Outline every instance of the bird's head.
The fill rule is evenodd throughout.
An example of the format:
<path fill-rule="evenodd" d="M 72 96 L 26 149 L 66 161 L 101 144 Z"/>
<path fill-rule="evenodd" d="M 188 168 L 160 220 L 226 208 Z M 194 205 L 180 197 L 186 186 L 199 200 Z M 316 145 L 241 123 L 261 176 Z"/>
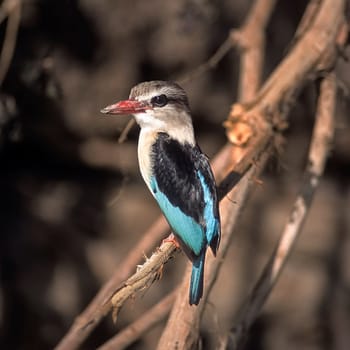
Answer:
<path fill-rule="evenodd" d="M 132 114 L 141 128 L 145 128 L 170 134 L 180 135 L 180 133 L 185 133 L 187 139 L 193 139 L 193 129 L 188 100 L 185 91 L 177 84 L 173 82 L 161 81 L 150 81 L 141 83 L 132 88 L 128 100 L 124 100 L 108 106 L 101 110 L 103 114 L 126 115 Z"/>

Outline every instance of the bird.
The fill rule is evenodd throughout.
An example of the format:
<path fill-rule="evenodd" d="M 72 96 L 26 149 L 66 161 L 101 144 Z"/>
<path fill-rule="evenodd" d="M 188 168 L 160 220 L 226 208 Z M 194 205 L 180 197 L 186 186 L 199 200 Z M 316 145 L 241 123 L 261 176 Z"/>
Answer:
<path fill-rule="evenodd" d="M 173 232 L 176 241 L 192 263 L 192 269 L 189 292 L 189 305 L 198 305 L 203 295 L 204 264 L 207 249 L 209 246 L 215 257 L 219 247 L 221 234 L 217 190 L 214 177 L 207 157 L 200 149 L 195 139 L 191 113 L 187 96 L 183 88 L 175 82 L 158 80 L 140 83 L 132 88 L 128 99 L 109 105 L 100 111 L 105 114 L 120 115 L 133 115 L 140 128 L 138 143 L 138 161 L 141 174 L 152 195 L 156 200 L 168 223 Z"/>

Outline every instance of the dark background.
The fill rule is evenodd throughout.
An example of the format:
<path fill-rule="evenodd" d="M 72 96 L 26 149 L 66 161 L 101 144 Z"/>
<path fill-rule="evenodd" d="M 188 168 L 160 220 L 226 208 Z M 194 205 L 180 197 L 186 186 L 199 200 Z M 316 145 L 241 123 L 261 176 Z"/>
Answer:
<path fill-rule="evenodd" d="M 225 39 L 230 29 L 241 25 L 249 9 L 250 1 L 240 0 L 117 1 L 99 0 L 63 1 L 29 0 L 23 2 L 21 22 L 14 56 L 0 94 L 0 349 L 50 349 L 59 341 L 74 320 L 113 272 L 145 230 L 160 213 L 142 181 L 138 169 L 136 151 L 138 128 L 134 126 L 125 143 L 117 144 L 117 138 L 129 118 L 110 117 L 98 113 L 102 107 L 127 97 L 132 86 L 139 82 L 152 79 L 175 80 L 193 70 L 210 57 Z M 343 61 L 338 64 L 340 80 L 336 140 L 327 169 L 302 235 L 282 276 L 253 329 L 247 345 L 247 349 L 347 349 L 350 343 L 350 267 L 349 248 L 350 166 L 349 105 L 348 92 L 350 80 L 349 65 Z M 247 207 L 221 272 L 202 323 L 203 349 L 211 348 L 217 339 L 227 333 L 239 308 L 272 250 L 292 205 L 301 180 L 314 119 L 316 85 L 309 84 L 298 98 L 290 116 L 290 126 L 286 133 L 285 152 L 272 161 Z M 183 85 L 189 95 L 198 142 L 209 156 L 214 155 L 226 141 L 222 125 L 237 94 L 239 63 L 237 52 L 231 51 L 216 68 Z M 180 254 L 166 266 L 163 279 L 125 306 L 115 326 L 109 316 L 84 344 L 83 349 L 94 349 L 149 308 L 180 281 L 186 258 Z M 284 57 L 307 1 L 279 1 L 267 31 L 265 78 Z M 130 349 L 154 349 L 162 328 L 158 326 Z M 7 20 L 0 25 L 0 34 L 3 41 Z"/>

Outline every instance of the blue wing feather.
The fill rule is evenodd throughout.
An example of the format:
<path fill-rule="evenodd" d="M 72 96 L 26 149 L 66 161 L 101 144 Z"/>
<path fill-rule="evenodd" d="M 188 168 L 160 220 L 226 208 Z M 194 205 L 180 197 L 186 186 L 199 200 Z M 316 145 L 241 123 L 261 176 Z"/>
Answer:
<path fill-rule="evenodd" d="M 158 185 L 156 180 L 153 176 L 151 179 L 151 187 L 155 197 L 160 207 L 171 227 L 174 231 L 186 245 L 194 254 L 198 256 L 205 245 L 205 237 L 203 227 L 194 220 L 189 216 L 183 213 L 179 207 L 173 206 L 165 195 L 159 190 Z"/>
<path fill-rule="evenodd" d="M 205 206 L 203 215 L 206 229 L 206 238 L 209 245 L 214 238 L 218 238 L 219 232 L 219 222 L 218 218 L 214 214 L 214 199 L 204 178 L 201 172 L 199 170 L 197 173 L 203 189 Z"/>

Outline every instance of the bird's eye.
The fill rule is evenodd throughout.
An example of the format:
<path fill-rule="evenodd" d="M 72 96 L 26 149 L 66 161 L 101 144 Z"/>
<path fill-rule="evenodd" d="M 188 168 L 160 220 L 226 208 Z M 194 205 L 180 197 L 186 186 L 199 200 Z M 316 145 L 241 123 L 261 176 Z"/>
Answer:
<path fill-rule="evenodd" d="M 152 106 L 161 107 L 165 106 L 168 102 L 167 96 L 163 94 L 162 95 L 154 96 L 151 100 L 151 102 Z"/>

